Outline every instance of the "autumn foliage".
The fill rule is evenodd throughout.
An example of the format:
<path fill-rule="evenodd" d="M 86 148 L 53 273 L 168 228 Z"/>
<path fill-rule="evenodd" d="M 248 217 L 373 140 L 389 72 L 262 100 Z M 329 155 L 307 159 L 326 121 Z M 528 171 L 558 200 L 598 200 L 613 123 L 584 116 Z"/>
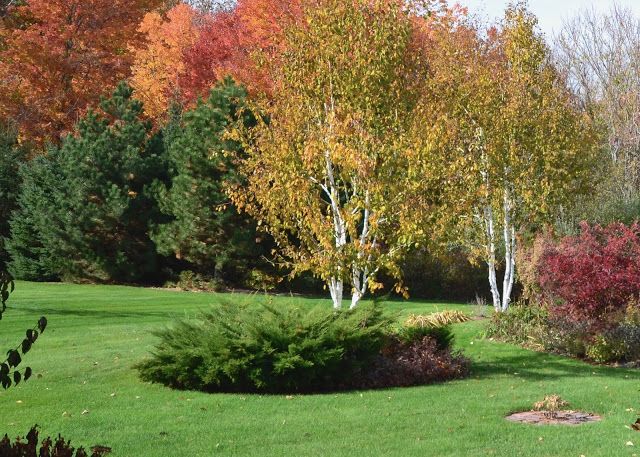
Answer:
<path fill-rule="evenodd" d="M 159 12 L 149 12 L 144 18 L 139 28 L 140 32 L 146 35 L 146 42 L 144 46 L 134 51 L 135 63 L 132 70 L 131 86 L 136 90 L 136 95 L 144 104 L 145 113 L 154 118 L 161 116 L 166 110 L 169 103 L 169 98 L 178 96 L 178 76 L 184 73 L 184 64 L 183 55 L 185 50 L 193 46 L 198 39 L 199 31 L 196 22 L 198 15 L 189 5 L 180 3 L 168 12 L 165 20 Z"/>
<path fill-rule="evenodd" d="M 302 16 L 302 3 L 298 0 L 239 0 L 235 9 L 231 11 L 221 11 L 205 19 L 199 38 L 193 46 L 184 52 L 184 71 L 179 80 L 179 86 L 186 101 L 193 101 L 199 96 L 205 95 L 208 89 L 228 75 L 246 85 L 252 91 L 269 92 L 273 86 L 265 68 L 265 62 L 276 58 L 285 48 L 284 32 L 287 26 L 293 23 Z"/>
<path fill-rule="evenodd" d="M 584 320 L 601 323 L 614 319 L 630 305 L 640 306 L 640 224 L 636 223 L 630 226 L 617 223 L 604 227 L 583 223 L 580 235 L 563 238 L 556 246 L 548 245 L 539 261 L 538 272 L 542 289 L 549 299 L 559 302 L 559 306 L 554 308 L 555 312 L 576 320 Z"/>
<path fill-rule="evenodd" d="M 132 58 L 127 48 L 143 37 L 136 29 L 144 14 L 161 4 L 160 0 L 30 0 L 25 5 L 16 7 L 16 13 L 25 19 L 19 26 L 4 31 L 6 46 L 0 50 L 0 116 L 12 118 L 18 123 L 23 137 L 40 143 L 49 138 L 57 141 L 60 135 L 70 130 L 88 105 L 97 104 L 101 96 L 109 93 L 119 81 L 129 76 Z"/>

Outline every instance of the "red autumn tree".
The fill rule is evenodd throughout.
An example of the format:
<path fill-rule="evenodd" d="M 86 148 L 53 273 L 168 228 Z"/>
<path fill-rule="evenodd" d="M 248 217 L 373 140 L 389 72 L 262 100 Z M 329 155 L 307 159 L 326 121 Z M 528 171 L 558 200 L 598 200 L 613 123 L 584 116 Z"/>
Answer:
<path fill-rule="evenodd" d="M 221 11 L 214 15 L 205 18 L 197 40 L 194 45 L 184 51 L 183 71 L 179 76 L 178 83 L 179 91 L 185 102 L 193 102 L 200 96 L 204 96 L 209 89 L 226 74 L 230 74 L 235 62 L 238 58 L 239 36 L 239 28 L 236 12 Z"/>
<path fill-rule="evenodd" d="M 204 94 L 218 81 L 229 75 L 248 86 L 250 90 L 269 91 L 271 87 L 267 72 L 260 62 L 275 58 L 282 48 L 284 30 L 287 24 L 301 17 L 302 2 L 298 0 L 239 0 L 235 9 L 231 11 L 220 11 L 206 20 L 197 42 L 185 52 L 185 68 L 179 82 L 180 90 L 187 101 L 191 101 Z"/>
<path fill-rule="evenodd" d="M 14 118 L 19 125 L 22 138 L 41 143 L 49 139 L 57 142 L 61 134 L 68 132 L 88 105 L 97 103 L 102 96 L 110 92 L 119 81 L 129 76 L 132 58 L 128 48 L 143 38 L 137 27 L 144 15 L 161 4 L 163 0 L 29 0 L 28 4 L 15 8 L 18 15 L 29 19 L 22 27 L 5 30 L 5 47 L 0 52 L 0 116 Z"/>

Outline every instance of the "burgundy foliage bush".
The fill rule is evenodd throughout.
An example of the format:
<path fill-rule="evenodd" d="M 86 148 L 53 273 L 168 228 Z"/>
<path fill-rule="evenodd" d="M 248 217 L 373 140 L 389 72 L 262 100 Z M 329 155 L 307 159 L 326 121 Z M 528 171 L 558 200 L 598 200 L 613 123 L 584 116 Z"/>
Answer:
<path fill-rule="evenodd" d="M 558 305 L 551 308 L 552 312 L 575 321 L 583 321 L 597 327 L 605 327 L 620 320 L 622 313 L 630 306 L 640 306 L 640 224 L 636 223 L 630 226 L 618 223 L 604 227 L 582 223 L 580 235 L 565 238 L 555 245 L 547 245 L 538 262 L 538 273 L 540 285 L 543 294 L 548 301 Z"/>
<path fill-rule="evenodd" d="M 60 436 L 54 441 L 47 437 L 38 450 L 38 431 L 35 425 L 27 435 L 25 439 L 17 438 L 13 444 L 6 434 L 0 441 L 0 457 L 90 457 L 82 447 L 76 450 L 69 444 L 71 443 Z M 97 446 L 92 449 L 91 457 L 100 457 L 110 452 L 110 448 L 101 446 Z"/>
<path fill-rule="evenodd" d="M 356 381 L 354 388 L 380 388 L 413 386 L 462 378 L 468 375 L 470 368 L 470 360 L 448 348 L 439 348 L 436 339 L 429 336 L 409 342 L 396 338 L 392 339 L 362 377 Z"/>

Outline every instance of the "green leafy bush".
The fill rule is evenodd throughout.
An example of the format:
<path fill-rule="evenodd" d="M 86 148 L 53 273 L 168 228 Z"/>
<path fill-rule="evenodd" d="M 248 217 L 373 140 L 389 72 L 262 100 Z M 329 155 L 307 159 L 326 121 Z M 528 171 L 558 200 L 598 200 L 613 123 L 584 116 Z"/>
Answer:
<path fill-rule="evenodd" d="M 640 362 L 640 325 L 632 323 L 624 323 L 608 333 L 610 337 L 613 341 L 618 341 L 624 346 L 624 359 L 629 362 Z"/>
<path fill-rule="evenodd" d="M 509 312 L 503 313 L 493 313 L 486 330 L 486 336 L 491 337 L 507 342 L 530 346 L 539 346 L 545 338 L 543 336 L 546 331 L 548 319 L 548 313 L 546 309 L 540 306 L 534 305 L 529 305 L 515 302 L 510 308 Z"/>
<path fill-rule="evenodd" d="M 624 343 L 620 340 L 607 338 L 605 335 L 597 335 L 594 340 L 586 349 L 586 356 L 591 360 L 598 363 L 608 363 L 620 360 L 624 358 L 626 350 Z"/>
<path fill-rule="evenodd" d="M 587 349 L 597 335 L 588 322 L 568 319 L 556 315 L 548 317 L 545 324 L 544 331 L 540 337 L 544 348 L 546 350 L 561 354 L 579 358 L 583 358 L 587 357 Z"/>
<path fill-rule="evenodd" d="M 179 273 L 177 282 L 169 282 L 165 284 L 165 287 L 176 288 L 187 291 L 218 291 L 224 288 L 222 284 L 214 279 L 209 279 L 198 273 L 195 273 L 190 270 L 184 270 Z"/>
<path fill-rule="evenodd" d="M 227 304 L 213 310 L 198 322 L 181 322 L 159 333 L 160 341 L 151 358 L 137 365 L 143 380 L 160 383 L 177 388 L 209 391 L 244 392 L 314 392 L 361 388 L 413 385 L 464 376 L 468 371 L 468 360 L 452 353 L 449 348 L 453 337 L 449 327 L 427 328 L 395 328 L 395 320 L 375 304 L 363 304 L 352 310 L 337 311 L 320 307 L 311 310 L 293 306 L 236 306 Z"/>

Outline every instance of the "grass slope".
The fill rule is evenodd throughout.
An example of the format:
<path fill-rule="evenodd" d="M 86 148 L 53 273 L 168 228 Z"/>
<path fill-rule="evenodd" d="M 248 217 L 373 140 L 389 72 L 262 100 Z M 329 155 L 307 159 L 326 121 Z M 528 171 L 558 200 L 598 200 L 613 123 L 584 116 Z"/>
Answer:
<path fill-rule="evenodd" d="M 61 433 L 75 444 L 112 446 L 114 457 L 161 456 L 189 457 L 222 455 L 249 456 L 533 456 L 565 457 L 628 456 L 640 455 L 640 434 L 624 427 L 637 419 L 639 371 L 596 367 L 479 338 L 483 323 L 476 321 L 456 326 L 457 345 L 474 360 L 472 378 L 445 384 L 401 389 L 306 396 L 207 395 L 195 392 L 181 392 L 140 382 L 131 366 L 146 356 L 156 340 L 149 332 L 171 323 L 174 318 L 190 317 L 222 300 L 267 300 L 262 296 L 184 293 L 139 288 L 19 283 L 0 326 L 0 348 L 5 349 L 21 340 L 22 332 L 43 314 L 49 318 L 49 328 L 26 358 L 37 376 L 24 385 L 0 393 L 0 433 L 25 434 L 33 423 L 41 424 L 44 435 Z M 575 427 L 540 427 L 508 423 L 503 418 L 508 412 L 528 408 L 533 402 L 550 393 L 558 393 L 576 408 L 605 415 L 603 422 Z M 469 309 L 463 305 L 410 302 L 388 304 L 399 312 L 429 312 L 446 308 Z M 275 298 L 313 304 L 322 300 L 295 298 Z"/>

